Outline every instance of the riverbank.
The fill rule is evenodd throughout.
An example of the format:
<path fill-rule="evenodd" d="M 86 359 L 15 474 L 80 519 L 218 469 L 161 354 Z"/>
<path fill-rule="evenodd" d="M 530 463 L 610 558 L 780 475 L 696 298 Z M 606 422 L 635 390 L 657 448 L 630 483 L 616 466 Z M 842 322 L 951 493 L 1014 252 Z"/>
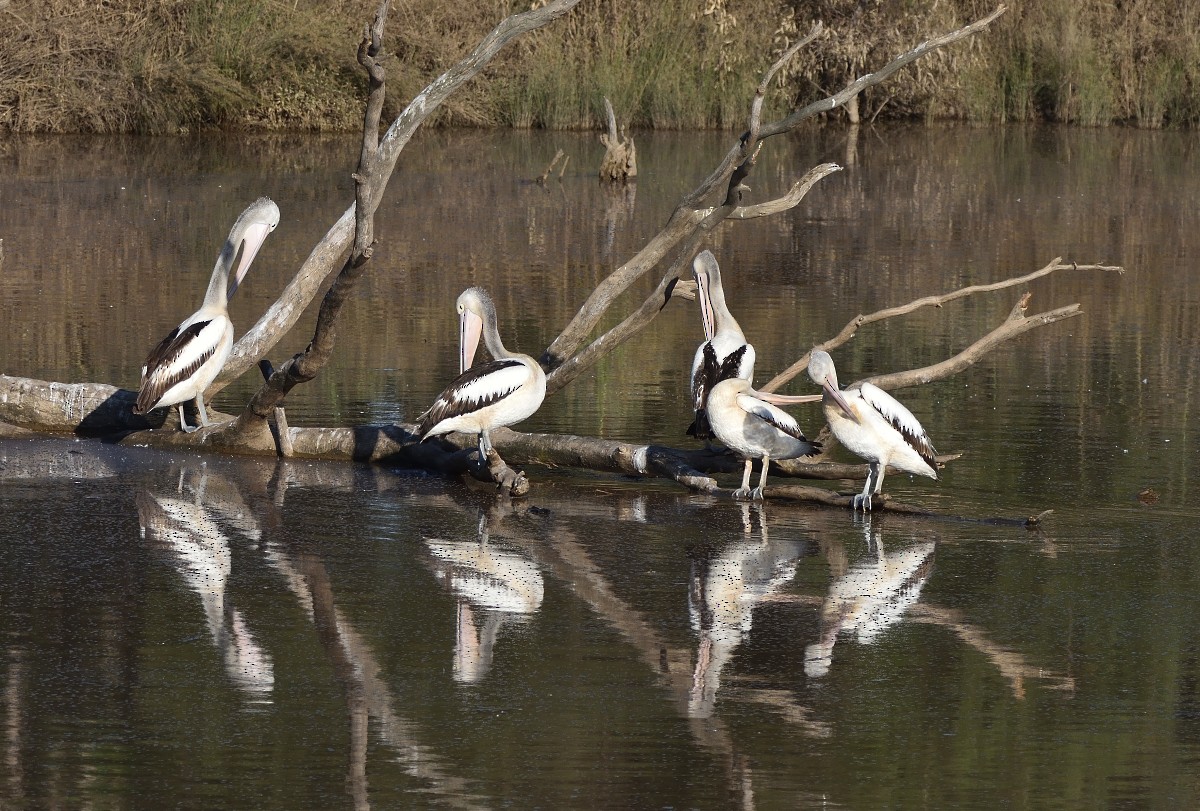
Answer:
<path fill-rule="evenodd" d="M 0 130 L 15 132 L 104 132 L 183 133 L 208 130 L 343 131 L 358 128 L 365 82 L 354 58 L 357 43 L 375 0 L 267 2 L 263 0 L 132 0 L 118 5 L 0 0 Z M 822 19 L 829 31 L 781 72 L 769 103 L 775 114 L 828 94 L 933 34 L 949 30 L 992 11 L 992 1 L 860 3 L 856 0 L 774 0 L 746 5 L 727 0 L 590 0 L 554 26 L 526 37 L 502 53 L 481 77 L 439 110 L 434 125 L 567 129 L 595 129 L 603 120 L 602 98 L 610 97 L 620 119 L 634 127 L 704 129 L 742 126 L 754 87 L 771 56 Z M 1190 32 L 1200 27 L 1200 9 L 1152 2 L 1121 4 L 1016 0 L 992 29 L 964 45 L 936 53 L 860 97 L 861 118 L 948 119 L 976 122 L 1053 121 L 1084 125 L 1191 126 L 1200 121 L 1200 43 Z M 393 113 L 436 75 L 468 51 L 506 13 L 523 10 L 528 3 L 500 2 L 469 10 L 432 0 L 414 0 L 394 7 L 388 24 L 389 78 Z"/>

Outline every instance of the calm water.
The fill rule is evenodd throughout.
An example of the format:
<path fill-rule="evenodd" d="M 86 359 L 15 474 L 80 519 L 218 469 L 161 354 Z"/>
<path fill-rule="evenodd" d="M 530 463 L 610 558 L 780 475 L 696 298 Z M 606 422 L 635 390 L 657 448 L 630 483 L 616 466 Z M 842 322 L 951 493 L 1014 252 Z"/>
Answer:
<path fill-rule="evenodd" d="M 757 346 L 761 381 L 860 313 L 1037 269 L 1054 258 L 1126 265 L 1124 277 L 1069 271 L 1032 284 L 1031 313 L 1079 301 L 1085 315 L 1025 336 L 954 378 L 900 394 L 945 452 L 963 452 L 938 483 L 889 476 L 887 491 L 950 516 L 1018 518 L 1053 509 L 1042 532 L 980 521 L 874 518 L 771 502 L 760 510 L 687 493 L 674 484 L 534 469 L 531 498 L 509 505 L 473 485 L 403 470 L 161 453 L 62 439 L 0 441 L 0 808 L 31 808 L 1185 808 L 1200 805 L 1200 564 L 1190 486 L 1197 477 L 1197 346 L 1200 168 L 1191 133 L 913 128 L 863 132 L 850 162 L 843 133 L 815 131 L 766 149 L 751 184 L 755 200 L 778 193 L 820 160 L 846 164 L 785 218 L 724 226 L 710 244 L 726 273 L 730 305 Z M 0 373 L 133 386 L 146 348 L 199 303 L 217 249 L 237 213 L 261 193 L 276 198 L 284 215 L 231 308 L 239 330 L 252 323 L 349 199 L 350 138 L 28 141 L 0 144 Z M 634 195 L 607 196 L 589 176 L 601 150 L 590 135 L 431 133 L 411 144 L 382 213 L 376 266 L 328 373 L 288 402 L 292 424 L 342 424 L 412 418 L 455 372 L 454 296 L 471 283 L 494 291 L 507 344 L 535 352 L 551 340 L 598 278 L 633 254 L 727 147 L 727 135 L 649 134 L 638 140 L 642 174 Z M 698 313 L 681 304 L 525 423 L 529 429 L 683 444 L 687 368 L 700 334 Z M 844 380 L 943 360 L 1004 319 L 1024 287 L 866 329 L 835 356 Z M 572 156 L 571 175 L 545 189 L 532 183 L 559 147 Z M 305 345 L 311 317 L 271 353 L 277 362 Z M 248 376 L 216 399 L 232 411 L 254 382 Z M 817 409 L 795 411 L 815 432 Z"/>

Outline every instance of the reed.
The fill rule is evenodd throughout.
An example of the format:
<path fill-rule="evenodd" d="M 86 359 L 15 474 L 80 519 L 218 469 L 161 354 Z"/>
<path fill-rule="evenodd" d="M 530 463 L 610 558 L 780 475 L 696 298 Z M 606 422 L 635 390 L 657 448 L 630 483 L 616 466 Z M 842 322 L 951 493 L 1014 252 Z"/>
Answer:
<path fill-rule="evenodd" d="M 354 61 L 355 47 L 376 0 L 127 0 L 121 3 L 81 3 L 76 0 L 0 0 L 0 130 L 39 132 L 71 131 L 176 133 L 207 129 L 352 130 L 359 125 L 363 80 Z M 621 122 L 631 127 L 726 128 L 743 126 L 753 88 L 773 56 L 820 18 L 829 31 L 781 72 L 768 102 L 768 116 L 821 97 L 927 37 L 983 15 L 994 7 L 994 0 L 898 0 L 863 5 L 859 0 L 588 0 L 563 20 L 516 43 L 494 61 L 483 76 L 439 110 L 431 124 L 576 129 L 602 126 L 604 96 L 611 100 Z M 1159 0 L 1009 0 L 1010 12 L 974 40 L 926 58 L 859 98 L 863 118 L 957 119 L 976 122 L 1047 121 L 1099 126 L 1122 123 L 1145 127 L 1191 126 L 1200 121 L 1200 5 Z M 394 110 L 467 50 L 502 16 L 528 7 L 530 0 L 500 0 L 479 4 L 448 4 L 438 0 L 397 2 L 389 22 L 391 104 Z"/>

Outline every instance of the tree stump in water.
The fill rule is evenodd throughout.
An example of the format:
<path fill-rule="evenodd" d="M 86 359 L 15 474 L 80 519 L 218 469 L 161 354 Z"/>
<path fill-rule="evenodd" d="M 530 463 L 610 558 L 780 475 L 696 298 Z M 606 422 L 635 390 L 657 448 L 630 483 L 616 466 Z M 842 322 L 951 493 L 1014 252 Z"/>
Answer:
<path fill-rule="evenodd" d="M 608 129 L 607 133 L 601 136 L 601 143 L 607 148 L 598 175 L 602 181 L 613 183 L 623 183 L 637 177 L 636 150 L 633 140 L 618 133 L 615 117 L 610 101 L 606 98 L 604 100 Z"/>

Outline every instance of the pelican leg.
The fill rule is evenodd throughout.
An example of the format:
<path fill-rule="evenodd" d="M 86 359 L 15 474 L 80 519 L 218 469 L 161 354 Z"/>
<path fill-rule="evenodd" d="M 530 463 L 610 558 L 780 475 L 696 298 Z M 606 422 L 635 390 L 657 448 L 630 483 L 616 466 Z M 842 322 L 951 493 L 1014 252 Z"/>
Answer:
<path fill-rule="evenodd" d="M 769 464 L 769 456 L 764 456 L 762 460 L 762 468 L 758 487 L 751 491 L 751 498 L 754 500 L 763 500 L 763 493 L 768 472 Z"/>
<path fill-rule="evenodd" d="M 736 500 L 746 500 L 752 497 L 749 486 L 749 482 L 751 474 L 752 463 L 752 459 L 746 459 L 744 469 L 744 474 L 741 487 L 733 492 L 732 497 Z"/>
<path fill-rule="evenodd" d="M 484 428 L 479 435 L 479 442 L 478 446 L 481 457 L 485 462 L 488 454 L 492 447 L 488 430 Z"/>
<path fill-rule="evenodd" d="M 881 486 L 882 476 L 882 468 L 879 462 L 870 462 L 869 467 L 869 473 L 862 493 L 853 497 L 852 510 L 856 511 L 861 507 L 865 513 L 872 510 L 872 494 L 878 492 Z"/>
<path fill-rule="evenodd" d="M 190 433 L 196 430 L 196 426 L 189 426 L 186 420 L 184 403 L 179 403 L 177 407 L 179 415 L 181 429 L 186 433 Z"/>
<path fill-rule="evenodd" d="M 196 396 L 195 401 L 196 403 L 201 427 L 208 428 L 210 424 L 207 415 L 202 393 Z"/>

